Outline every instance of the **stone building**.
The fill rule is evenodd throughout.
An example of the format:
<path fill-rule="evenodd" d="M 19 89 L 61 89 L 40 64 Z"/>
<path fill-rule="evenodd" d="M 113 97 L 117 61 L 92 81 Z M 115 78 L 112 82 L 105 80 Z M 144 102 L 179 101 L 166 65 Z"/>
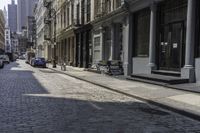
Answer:
<path fill-rule="evenodd" d="M 57 51 L 58 63 L 60 64 L 65 63 L 69 65 L 75 66 L 75 52 L 76 54 L 75 47 L 75 35 L 74 31 L 75 27 L 74 18 L 75 7 L 74 6 L 76 1 L 72 0 L 68 0 L 64 1 L 65 0 L 59 0 L 57 3 L 56 14 L 58 15 L 56 16 L 57 20 L 56 34 L 57 42 Z"/>
<path fill-rule="evenodd" d="M 4 14 L 2 10 L 0 10 L 0 54 L 3 54 L 4 52 L 5 37 L 5 33 L 4 35 L 5 31 L 5 19 Z"/>
<path fill-rule="evenodd" d="M 4 48 L 5 52 L 6 53 L 11 53 L 12 51 L 11 37 L 11 32 L 10 28 L 6 27 L 5 30 L 5 47 L 4 45 L 5 49 Z"/>
<path fill-rule="evenodd" d="M 46 26 L 44 22 L 44 20 L 46 13 L 46 9 L 43 5 L 43 0 L 39 0 L 34 10 L 34 15 L 36 22 L 36 56 L 40 57 L 44 57 L 47 60 L 51 60 L 51 53 L 48 52 L 51 52 L 51 47 L 50 42 L 44 39 L 45 32 L 46 28 Z"/>
<path fill-rule="evenodd" d="M 27 25 L 27 40 L 28 42 L 27 47 L 30 48 L 36 49 L 35 45 L 36 41 L 36 22 L 35 17 L 31 16 L 28 16 Z"/>
<path fill-rule="evenodd" d="M 91 0 L 81 0 L 77 2 L 75 6 L 75 23 L 76 27 L 75 31 L 76 37 L 76 57 L 75 62 L 76 60 L 76 65 L 74 66 L 86 68 L 91 67 L 92 63 L 92 42 L 91 33 L 92 27 L 91 22 L 92 18 L 91 13 L 92 13 L 91 6 Z"/>
<path fill-rule="evenodd" d="M 28 46 L 27 43 L 28 45 L 27 41 L 28 43 L 27 32 L 27 27 L 22 27 L 22 31 L 19 35 L 18 33 L 18 46 L 19 54 L 25 54 L 26 50 L 27 51 Z"/>
<path fill-rule="evenodd" d="M 91 23 L 93 27 L 92 33 L 93 47 L 93 64 L 97 64 L 98 62 L 102 60 L 106 61 L 111 60 L 119 60 L 123 62 L 123 58 L 122 33 L 122 26 L 124 18 L 125 11 L 123 7 L 123 1 L 119 0 L 101 0 L 97 1 L 93 0 L 92 2 L 93 6 L 93 19 Z"/>
<path fill-rule="evenodd" d="M 9 3 L 8 6 L 8 25 L 12 33 L 13 32 L 17 32 L 17 5 L 15 4 L 15 0 L 12 0 L 10 5 Z"/>
<path fill-rule="evenodd" d="M 199 62 L 199 50 L 200 46 L 199 37 L 199 32 L 200 28 L 199 23 L 199 12 L 200 2 L 197 0 L 150 0 L 146 1 L 138 0 L 127 0 L 129 13 L 125 16 L 125 23 L 123 26 L 123 33 L 125 37 L 123 42 L 124 48 L 124 67 L 126 75 L 131 75 L 134 77 L 142 79 L 153 79 L 158 80 L 158 78 L 165 80 L 167 74 L 168 78 L 174 79 L 179 82 L 195 82 L 200 80 Z M 158 77 L 156 75 L 164 75 Z"/>
<path fill-rule="evenodd" d="M 200 2 L 197 0 L 135 0 L 76 0 L 78 1 L 68 0 L 66 1 L 61 0 L 53 2 L 56 10 L 57 23 L 56 30 L 56 46 L 57 50 L 56 55 L 59 64 L 65 62 L 69 65 L 80 67 L 90 67 L 97 64 L 100 61 L 108 61 L 117 60 L 122 62 L 125 76 L 131 76 L 135 78 L 146 79 L 156 79 L 157 78 L 165 80 L 167 75 L 169 80 L 173 79 L 179 83 L 200 81 L 199 59 L 200 55 L 200 42 L 199 38 L 200 26 Z"/>
<path fill-rule="evenodd" d="M 27 24 L 28 16 L 32 16 L 34 15 L 34 11 L 35 3 L 39 0 L 17 0 L 17 30 L 18 32 L 22 32 L 22 27 L 27 27 Z"/>

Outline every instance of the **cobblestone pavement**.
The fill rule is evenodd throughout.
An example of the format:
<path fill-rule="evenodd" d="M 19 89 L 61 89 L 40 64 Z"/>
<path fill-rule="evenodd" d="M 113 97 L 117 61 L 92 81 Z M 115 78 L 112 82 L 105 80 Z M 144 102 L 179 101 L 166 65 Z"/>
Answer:
<path fill-rule="evenodd" d="M 172 133 L 176 132 L 181 133 L 195 133 L 200 132 L 200 122 L 188 118 L 160 108 L 155 106 L 152 106 L 143 102 L 105 89 L 55 72 L 48 69 L 34 68 L 24 63 L 24 61 L 17 61 L 16 63 L 8 64 L 5 68 L 0 70 L 0 133 Z"/>

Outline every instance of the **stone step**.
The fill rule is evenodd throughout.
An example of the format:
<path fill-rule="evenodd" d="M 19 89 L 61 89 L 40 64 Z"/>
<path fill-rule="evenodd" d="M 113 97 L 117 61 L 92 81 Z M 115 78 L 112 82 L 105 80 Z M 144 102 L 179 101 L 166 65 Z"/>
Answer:
<path fill-rule="evenodd" d="M 157 74 L 167 76 L 171 76 L 180 77 L 181 75 L 181 73 L 179 72 L 172 71 L 158 70 L 154 70 L 153 69 L 152 74 Z"/>
<path fill-rule="evenodd" d="M 149 81 L 149 83 L 153 82 L 155 83 L 156 81 L 157 85 L 159 83 L 164 84 L 168 84 L 172 85 L 175 84 L 179 84 L 188 83 L 189 81 L 189 79 L 179 78 L 181 77 L 167 76 L 155 74 L 134 74 L 136 75 L 131 75 L 131 77 L 134 81 L 135 78 L 135 80 L 144 82 L 144 79 L 146 83 L 147 82 Z"/>

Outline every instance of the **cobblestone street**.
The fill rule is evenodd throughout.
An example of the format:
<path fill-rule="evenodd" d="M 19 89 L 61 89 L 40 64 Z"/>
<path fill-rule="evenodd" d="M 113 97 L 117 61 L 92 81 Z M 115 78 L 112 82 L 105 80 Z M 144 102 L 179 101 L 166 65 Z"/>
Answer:
<path fill-rule="evenodd" d="M 182 133 L 195 133 L 200 132 L 200 122 L 191 119 L 146 103 L 105 89 L 79 80 L 70 77 L 66 75 L 57 73 L 49 69 L 34 68 L 24 63 L 24 61 L 17 61 L 16 63 L 12 63 L 8 65 L 3 69 L 0 70 L 0 133 L 77 133 L 171 133 L 175 132 Z"/>

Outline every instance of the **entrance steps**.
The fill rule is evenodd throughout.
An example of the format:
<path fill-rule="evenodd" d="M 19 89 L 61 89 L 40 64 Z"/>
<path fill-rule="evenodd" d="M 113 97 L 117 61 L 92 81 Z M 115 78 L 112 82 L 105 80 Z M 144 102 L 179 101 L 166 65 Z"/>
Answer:
<path fill-rule="evenodd" d="M 139 81 L 147 83 L 155 84 L 160 85 L 166 85 L 166 84 L 170 85 L 181 84 L 185 83 L 189 83 L 189 79 L 185 79 L 180 77 L 173 76 L 169 76 L 157 74 L 132 74 L 134 75 L 130 75 L 132 76 L 127 78 L 127 79 L 132 80 Z"/>
<path fill-rule="evenodd" d="M 180 72 L 172 71 L 158 70 L 154 70 L 153 69 L 152 74 L 157 74 L 161 75 L 168 76 L 180 77 L 181 75 L 181 73 Z"/>

